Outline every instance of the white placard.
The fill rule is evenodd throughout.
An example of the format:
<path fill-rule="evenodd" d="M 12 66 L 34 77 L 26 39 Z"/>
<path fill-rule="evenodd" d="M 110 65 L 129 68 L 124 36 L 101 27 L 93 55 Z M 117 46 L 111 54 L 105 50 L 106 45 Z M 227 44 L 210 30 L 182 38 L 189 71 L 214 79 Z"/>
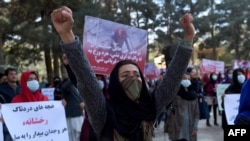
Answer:
<path fill-rule="evenodd" d="M 222 105 L 222 96 L 225 92 L 225 91 L 229 86 L 231 84 L 217 84 L 216 87 L 216 92 L 218 103 L 218 107 L 221 112 L 223 110 Z"/>
<path fill-rule="evenodd" d="M 225 65 L 223 61 L 219 61 L 206 59 L 202 59 L 201 68 L 201 72 L 202 74 L 215 72 L 217 73 L 224 72 Z"/>
<path fill-rule="evenodd" d="M 0 120 L 0 140 L 3 141 L 4 137 L 3 139 L 3 124 Z M 0 118 L 2 118 L 2 114 L 0 109 Z"/>
<path fill-rule="evenodd" d="M 2 104 L 2 113 L 5 122 L 14 141 L 69 141 L 67 126 L 66 121 L 65 110 L 61 102 L 62 101 L 48 101 L 44 102 L 34 102 L 18 103 L 6 104 Z"/>
<path fill-rule="evenodd" d="M 50 101 L 54 100 L 54 92 L 55 88 L 42 88 L 41 90 L 42 94 L 47 96 Z"/>
<path fill-rule="evenodd" d="M 234 125 L 234 121 L 238 113 L 239 103 L 240 98 L 240 94 L 226 94 L 224 98 L 224 108 L 226 115 L 226 117 L 228 125 Z"/>

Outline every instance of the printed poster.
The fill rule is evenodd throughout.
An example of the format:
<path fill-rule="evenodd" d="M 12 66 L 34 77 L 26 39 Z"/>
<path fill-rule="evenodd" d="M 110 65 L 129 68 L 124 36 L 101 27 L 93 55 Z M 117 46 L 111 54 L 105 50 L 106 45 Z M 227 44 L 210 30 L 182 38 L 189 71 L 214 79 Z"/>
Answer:
<path fill-rule="evenodd" d="M 41 90 L 42 94 L 47 96 L 50 101 L 54 100 L 54 92 L 55 88 L 42 88 Z"/>
<path fill-rule="evenodd" d="M 233 60 L 233 69 L 240 68 L 245 69 L 250 68 L 250 61 L 244 60 Z"/>
<path fill-rule="evenodd" d="M 106 75 L 110 74 L 114 66 L 118 61 L 123 60 L 127 60 L 125 59 L 131 60 L 137 63 L 142 71 L 144 71 L 148 41 L 147 37 L 148 35 L 147 31 L 130 26 L 121 24 L 106 20 L 89 16 L 85 16 L 85 21 L 83 37 L 83 49 L 93 69 L 96 74 L 102 74 Z"/>
<path fill-rule="evenodd" d="M 200 70 L 202 74 L 209 74 L 213 72 L 220 73 L 218 72 L 224 73 L 224 71 L 225 65 L 223 61 L 217 61 L 206 59 L 202 59 L 202 62 L 200 66 Z"/>
<path fill-rule="evenodd" d="M 64 108 L 61 101 L 48 101 L 46 102 L 32 102 L 20 103 L 2 104 L 2 114 L 5 122 L 14 141 L 69 141 L 65 112 Z"/>
<path fill-rule="evenodd" d="M 240 98 L 240 94 L 227 94 L 224 98 L 224 107 L 227 121 L 228 125 L 234 125 L 234 121 L 238 113 L 239 103 Z"/>
<path fill-rule="evenodd" d="M 146 77 L 151 79 L 152 78 L 159 78 L 160 74 L 160 70 L 156 67 L 155 63 L 153 63 L 149 62 L 145 64 L 145 66 L 144 73 Z"/>

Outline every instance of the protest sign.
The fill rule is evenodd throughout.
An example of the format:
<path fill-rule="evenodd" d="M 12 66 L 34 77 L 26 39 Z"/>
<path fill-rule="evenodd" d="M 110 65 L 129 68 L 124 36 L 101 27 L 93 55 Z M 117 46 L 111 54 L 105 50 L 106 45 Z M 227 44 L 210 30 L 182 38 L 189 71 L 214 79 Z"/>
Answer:
<path fill-rule="evenodd" d="M 225 92 L 225 91 L 229 86 L 231 84 L 217 84 L 216 87 L 216 92 L 218 103 L 218 107 L 221 112 L 223 110 L 222 105 L 222 96 Z"/>
<path fill-rule="evenodd" d="M 6 125 L 14 141 L 69 141 L 67 126 L 66 122 L 65 111 L 61 101 L 49 101 L 45 102 L 32 102 L 20 103 L 2 104 L 2 114 Z"/>
<path fill-rule="evenodd" d="M 234 125 L 234 121 L 238 113 L 239 104 L 240 94 L 226 94 L 224 98 L 224 108 L 225 112 L 228 125 Z"/>
<path fill-rule="evenodd" d="M 147 78 L 158 78 L 160 74 L 160 70 L 158 69 L 154 63 L 151 63 L 149 62 L 145 64 L 145 66 L 144 73 Z"/>
<path fill-rule="evenodd" d="M 83 37 L 83 48 L 86 55 L 93 69 L 96 74 L 110 74 L 115 64 L 121 60 L 131 60 L 137 63 L 142 71 L 144 71 L 144 68 L 146 59 L 147 43 L 148 45 L 147 38 L 147 31 L 130 26 L 121 24 L 106 20 L 89 16 L 85 16 L 85 21 Z"/>
<path fill-rule="evenodd" d="M 54 100 L 54 92 L 55 88 L 42 88 L 41 90 L 42 94 L 47 96 L 50 101 L 53 100 Z"/>
<path fill-rule="evenodd" d="M 200 66 L 200 70 L 202 74 L 209 74 L 213 72 L 218 73 L 224 73 L 224 71 L 225 65 L 223 61 L 218 61 L 206 59 L 202 59 L 202 62 Z"/>

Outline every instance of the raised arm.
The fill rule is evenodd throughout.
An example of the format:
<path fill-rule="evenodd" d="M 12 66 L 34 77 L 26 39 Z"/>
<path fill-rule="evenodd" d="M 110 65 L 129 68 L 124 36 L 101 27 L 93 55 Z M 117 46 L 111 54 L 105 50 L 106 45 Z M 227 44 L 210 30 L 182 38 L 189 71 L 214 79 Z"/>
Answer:
<path fill-rule="evenodd" d="M 59 35 L 62 41 L 61 46 L 64 52 L 69 60 L 69 64 L 71 68 L 74 72 L 76 76 L 77 80 L 77 87 L 79 91 L 83 98 L 85 105 L 86 103 L 86 108 L 88 115 L 90 118 L 90 122 L 93 128 L 98 135 L 103 128 L 106 121 L 107 112 L 106 109 L 106 102 L 98 83 L 96 76 L 92 69 L 88 60 L 83 51 L 82 45 L 78 37 L 75 36 L 72 30 L 74 20 L 72 16 L 72 11 L 68 7 L 62 6 L 61 8 L 53 10 L 51 14 L 51 19 L 55 28 Z"/>
<path fill-rule="evenodd" d="M 176 95 L 179 88 L 182 77 L 185 72 L 193 51 L 192 44 L 193 46 L 193 39 L 195 35 L 195 29 L 193 23 L 193 18 L 191 14 L 187 13 L 181 18 L 181 24 L 184 31 L 184 38 L 178 46 L 174 56 L 173 57 L 165 75 L 164 75 L 163 79 L 156 90 L 155 96 L 156 100 L 157 115 L 159 115 L 164 108 L 168 105 L 169 105 Z"/>
<path fill-rule="evenodd" d="M 62 59 L 66 70 L 69 78 L 74 85 L 76 88 L 77 86 L 77 79 L 73 71 L 69 65 L 69 62 L 67 57 L 66 54 L 63 54 Z"/>

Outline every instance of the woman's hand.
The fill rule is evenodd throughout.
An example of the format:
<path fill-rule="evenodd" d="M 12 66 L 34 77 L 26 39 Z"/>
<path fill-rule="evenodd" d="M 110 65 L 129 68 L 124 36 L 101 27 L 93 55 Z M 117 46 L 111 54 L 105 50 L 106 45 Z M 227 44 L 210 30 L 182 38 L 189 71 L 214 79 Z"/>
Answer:
<path fill-rule="evenodd" d="M 64 64 L 64 65 L 68 65 L 69 63 L 68 59 L 65 53 L 64 55 L 63 53 L 62 60 Z"/>
<path fill-rule="evenodd" d="M 60 100 L 62 101 L 62 104 L 65 108 L 67 104 L 67 103 L 65 99 Z"/>
<path fill-rule="evenodd" d="M 51 16 L 51 21 L 52 21 L 55 28 L 61 38 L 64 43 L 69 43 L 74 41 L 75 39 L 75 37 L 73 33 L 72 28 L 74 23 L 74 19 L 73 18 L 71 9 L 65 6 L 61 6 L 63 7 L 53 10 L 50 16 Z"/>
<path fill-rule="evenodd" d="M 193 16 L 189 13 L 185 13 L 181 19 L 181 22 L 180 20 L 183 29 L 184 31 L 184 40 L 187 41 L 193 41 L 193 39 L 195 35 L 195 28 L 193 24 Z"/>
<path fill-rule="evenodd" d="M 196 136 L 197 134 L 197 130 L 193 130 L 191 134 L 192 136 Z"/>
<path fill-rule="evenodd" d="M 85 107 L 85 105 L 82 101 L 80 104 L 80 108 L 83 110 Z"/>

